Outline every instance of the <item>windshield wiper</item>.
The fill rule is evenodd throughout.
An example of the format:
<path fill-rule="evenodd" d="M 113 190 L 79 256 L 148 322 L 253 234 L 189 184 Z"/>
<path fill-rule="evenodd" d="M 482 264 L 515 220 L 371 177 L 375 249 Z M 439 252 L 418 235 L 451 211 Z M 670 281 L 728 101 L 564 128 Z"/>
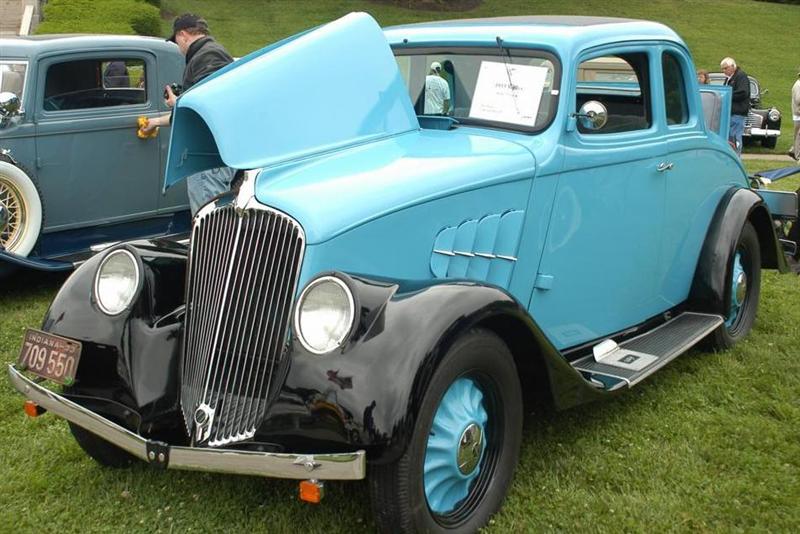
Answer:
<path fill-rule="evenodd" d="M 507 75 L 509 84 L 509 88 L 518 118 L 520 114 L 517 99 L 517 94 L 516 87 L 513 82 L 511 71 L 511 59 L 510 50 L 503 45 L 503 40 L 500 36 L 496 36 L 496 41 L 500 51 L 500 55 L 503 60 Z"/>

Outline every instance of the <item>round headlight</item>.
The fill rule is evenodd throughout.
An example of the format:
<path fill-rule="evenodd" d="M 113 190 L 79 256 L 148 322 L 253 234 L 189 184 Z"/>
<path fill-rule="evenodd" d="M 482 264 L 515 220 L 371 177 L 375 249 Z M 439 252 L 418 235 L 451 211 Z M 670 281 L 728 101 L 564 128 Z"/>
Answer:
<path fill-rule="evenodd" d="M 116 315 L 122 312 L 130 305 L 134 298 L 139 285 L 139 266 L 132 253 L 124 249 L 118 249 L 108 254 L 103 260 L 98 269 L 95 279 L 95 295 L 98 305 L 103 312 L 109 315 Z"/>
<path fill-rule="evenodd" d="M 309 351 L 316 354 L 326 353 L 339 347 L 344 342 L 352 327 L 354 319 L 354 301 L 351 291 L 343 281 L 335 277 L 325 276 L 315 280 L 307 286 L 301 294 L 295 311 L 295 329 L 299 339 L 304 347 Z"/>
<path fill-rule="evenodd" d="M 769 120 L 773 122 L 777 122 L 780 119 L 781 115 L 778 109 L 774 108 L 769 110 L 768 115 Z"/>

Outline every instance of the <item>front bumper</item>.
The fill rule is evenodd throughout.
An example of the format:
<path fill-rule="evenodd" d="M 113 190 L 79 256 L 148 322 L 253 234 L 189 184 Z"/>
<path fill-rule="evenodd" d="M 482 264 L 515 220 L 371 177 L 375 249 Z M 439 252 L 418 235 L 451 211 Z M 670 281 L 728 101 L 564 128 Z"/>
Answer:
<path fill-rule="evenodd" d="M 362 450 L 350 453 L 320 454 L 305 454 L 275 453 L 173 446 L 160 442 L 146 439 L 87 409 L 37 384 L 23 375 L 13 365 L 9 365 L 10 380 L 14 388 L 27 398 L 43 408 L 91 432 L 142 460 L 161 468 L 167 468 L 294 479 L 347 480 L 364 479 L 366 472 L 366 453 Z"/>
<path fill-rule="evenodd" d="M 760 128 L 753 127 L 748 129 L 745 133 L 752 136 L 767 137 L 777 137 L 781 134 L 780 130 Z"/>

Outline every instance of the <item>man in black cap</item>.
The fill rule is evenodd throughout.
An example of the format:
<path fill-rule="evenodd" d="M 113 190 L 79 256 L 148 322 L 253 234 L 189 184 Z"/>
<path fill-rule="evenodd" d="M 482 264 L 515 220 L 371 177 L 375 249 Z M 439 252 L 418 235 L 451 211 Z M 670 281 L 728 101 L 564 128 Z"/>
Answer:
<path fill-rule="evenodd" d="M 175 18 L 173 25 L 173 35 L 167 40 L 176 43 L 180 50 L 186 57 L 186 64 L 182 83 L 183 91 L 186 91 L 207 76 L 232 62 L 233 59 L 223 46 L 214 40 L 210 35 L 207 21 L 195 14 L 187 13 Z M 233 169 L 223 167 L 198 173 L 187 178 L 187 187 L 192 215 L 196 214 L 199 208 L 215 196 L 229 189 L 234 173 Z M 147 134 L 158 126 L 170 126 L 171 114 L 161 116 L 150 119 L 142 129 Z M 176 96 L 169 84 L 165 89 L 166 103 L 171 108 L 175 106 Z"/>

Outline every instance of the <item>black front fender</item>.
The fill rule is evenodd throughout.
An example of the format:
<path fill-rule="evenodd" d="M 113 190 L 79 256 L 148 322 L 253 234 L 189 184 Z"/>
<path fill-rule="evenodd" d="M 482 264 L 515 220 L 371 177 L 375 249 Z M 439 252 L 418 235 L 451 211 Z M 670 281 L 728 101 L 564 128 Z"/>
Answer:
<path fill-rule="evenodd" d="M 43 321 L 42 330 L 81 341 L 83 346 L 75 383 L 65 392 L 71 395 L 108 399 L 115 406 L 121 404 L 138 413 L 140 421 L 145 422 L 176 408 L 178 387 L 177 372 L 181 341 L 182 324 L 180 320 L 184 293 L 187 247 L 164 240 L 142 240 L 114 247 L 93 257 L 75 271 L 66 281 L 54 299 Z M 96 304 L 93 287 L 97 269 L 106 255 L 121 247 L 130 250 L 141 264 L 142 281 L 138 293 L 130 307 L 118 315 L 106 315 Z"/>
<path fill-rule="evenodd" d="M 295 339 L 289 342 L 290 368 L 283 387 L 257 434 L 257 439 L 289 446 L 295 451 L 309 446 L 308 438 L 336 448 L 367 447 L 371 461 L 393 461 L 404 451 L 413 430 L 422 400 L 439 362 L 458 336 L 470 329 L 514 322 L 521 327 L 515 332 L 528 335 L 525 354 L 515 354 L 519 367 L 526 367 L 523 360 L 539 358 L 541 365 L 530 368 L 544 371 L 561 407 L 598 398 L 602 395 L 584 380 L 546 339 L 527 313 L 513 297 L 498 287 L 458 281 L 394 282 L 336 273 L 352 289 L 356 299 L 359 318 L 350 338 L 341 349 L 324 355 L 311 354 Z"/>

